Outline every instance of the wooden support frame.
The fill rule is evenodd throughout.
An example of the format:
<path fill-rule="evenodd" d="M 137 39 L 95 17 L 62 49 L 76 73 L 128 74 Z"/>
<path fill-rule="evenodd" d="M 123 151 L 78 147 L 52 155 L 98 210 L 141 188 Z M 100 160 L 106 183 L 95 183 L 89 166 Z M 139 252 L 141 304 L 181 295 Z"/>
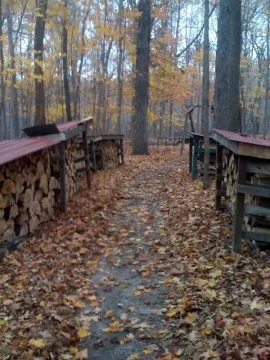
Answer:
<path fill-rule="evenodd" d="M 66 166 L 65 141 L 61 141 L 58 146 L 59 154 L 59 160 L 60 180 L 60 188 L 59 205 L 60 211 L 65 212 L 66 210 L 67 201 L 66 176 Z"/>
<path fill-rule="evenodd" d="M 222 179 L 222 159 L 223 147 L 219 144 L 217 144 L 216 157 L 216 189 L 215 202 L 215 206 L 216 210 L 220 210 L 221 208 L 221 197 Z"/>
<path fill-rule="evenodd" d="M 124 165 L 124 144 L 123 139 L 120 139 L 120 165 Z"/>
<path fill-rule="evenodd" d="M 89 152 L 87 136 L 87 128 L 82 134 L 83 143 L 85 158 L 85 167 L 87 183 L 87 187 L 90 188 L 91 188 L 91 182 L 90 169 Z"/>
<path fill-rule="evenodd" d="M 235 210 L 234 219 L 233 242 L 233 251 L 237 253 L 241 253 L 241 244 L 243 229 L 243 220 L 245 201 L 245 194 L 237 191 L 236 198 Z M 244 158 L 240 155 L 238 158 L 238 185 L 244 185 L 246 181 L 247 171 L 246 163 Z"/>

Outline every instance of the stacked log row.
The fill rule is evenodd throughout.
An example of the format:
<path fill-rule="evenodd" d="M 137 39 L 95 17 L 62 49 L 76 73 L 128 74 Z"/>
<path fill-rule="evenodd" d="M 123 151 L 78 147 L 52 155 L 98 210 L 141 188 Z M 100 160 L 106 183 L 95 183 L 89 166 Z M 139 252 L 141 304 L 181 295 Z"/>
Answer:
<path fill-rule="evenodd" d="M 0 167 L 0 242 L 6 241 L 12 238 L 16 235 L 24 236 L 35 231 L 39 224 L 47 221 L 54 217 L 54 210 L 58 203 L 60 186 L 59 181 L 60 177 L 59 164 L 59 157 L 58 146 L 53 146 L 46 150 L 41 151 L 14 161 Z M 66 142 L 66 183 L 67 199 L 72 197 L 78 188 L 75 159 L 81 156 L 74 140 L 73 139 Z"/>
<path fill-rule="evenodd" d="M 236 157 L 233 153 L 228 151 L 223 153 L 223 158 L 224 178 L 224 182 L 226 186 L 226 192 L 227 204 L 229 212 L 230 212 L 233 216 L 234 212 L 236 197 L 236 193 L 238 177 L 238 171 Z"/>
<path fill-rule="evenodd" d="M 0 167 L 0 237 L 1 241 L 5 241 L 17 235 L 24 236 L 34 231 L 40 223 L 48 220 L 54 216 L 55 196 L 55 190 L 59 188 L 58 180 L 51 175 L 51 165 L 49 151 L 45 150 L 12 162 Z"/>
<path fill-rule="evenodd" d="M 108 168 L 109 169 L 114 167 L 118 165 L 118 154 L 119 152 L 118 145 L 116 142 L 108 141 L 103 143 L 103 151 L 104 163 L 107 169 Z"/>
<path fill-rule="evenodd" d="M 226 200 L 227 206 L 229 213 L 233 216 L 235 211 L 235 207 L 237 187 L 238 177 L 237 156 L 233 153 L 228 151 L 223 153 L 224 182 L 226 186 Z M 244 229 L 248 231 L 252 231 L 260 233 L 266 233 L 270 235 L 270 204 L 269 199 L 251 195 L 245 195 L 245 205 L 255 205 L 264 208 L 269 208 L 269 218 L 263 217 L 259 215 L 259 210 L 256 208 L 258 212 L 258 215 L 251 214 L 247 213 L 244 217 Z M 270 186 L 270 174 L 250 174 L 246 181 L 253 185 L 259 185 Z"/>

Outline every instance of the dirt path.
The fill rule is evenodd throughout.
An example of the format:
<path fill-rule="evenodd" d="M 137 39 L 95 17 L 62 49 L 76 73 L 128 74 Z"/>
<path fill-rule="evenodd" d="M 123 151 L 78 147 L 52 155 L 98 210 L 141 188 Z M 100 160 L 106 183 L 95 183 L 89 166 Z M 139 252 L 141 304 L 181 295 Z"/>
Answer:
<path fill-rule="evenodd" d="M 9 254 L 0 265 L 0 360 L 171 360 L 202 360 L 206 359 L 229 360 L 265 360 L 270 358 L 270 258 L 267 252 L 250 252 L 246 245 L 241 256 L 227 250 L 233 236 L 229 226 L 230 218 L 227 214 L 214 211 L 214 188 L 204 191 L 200 181 L 190 181 L 187 158 L 180 159 L 178 151 L 154 150 L 150 157 L 128 157 L 125 166 L 96 174 L 90 191 L 85 189 L 69 203 L 66 214 L 59 214 L 54 222 L 41 226 L 39 231 L 23 245 L 22 249 Z"/>
<path fill-rule="evenodd" d="M 92 323 L 90 331 L 92 335 L 84 345 L 88 348 L 89 360 L 97 360 L 152 359 L 155 353 L 164 352 L 167 343 L 165 339 L 168 334 L 166 328 L 167 320 L 165 316 L 166 310 L 165 304 L 172 289 L 166 283 L 166 272 L 153 251 L 154 245 L 161 242 L 164 235 L 165 213 L 161 211 L 164 206 L 164 200 L 161 195 L 166 189 L 164 188 L 165 178 L 170 171 L 176 171 L 179 166 L 179 161 L 173 160 L 164 168 L 158 163 L 153 167 L 143 170 L 141 174 L 131 181 L 127 181 L 122 189 L 127 196 L 118 206 L 118 210 L 110 219 L 110 227 L 120 229 L 122 244 L 104 257 L 100 262 L 97 272 L 92 276 L 91 280 L 96 286 L 98 299 L 104 299 L 100 304 L 99 321 Z M 84 311 L 91 314 L 91 307 Z"/>

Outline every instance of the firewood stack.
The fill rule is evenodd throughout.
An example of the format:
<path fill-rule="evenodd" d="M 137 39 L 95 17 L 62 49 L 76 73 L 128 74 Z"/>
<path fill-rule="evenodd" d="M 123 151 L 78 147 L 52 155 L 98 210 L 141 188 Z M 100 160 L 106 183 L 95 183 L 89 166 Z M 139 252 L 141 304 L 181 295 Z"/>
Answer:
<path fill-rule="evenodd" d="M 227 153 L 223 153 L 223 167 L 225 171 L 224 172 L 224 182 L 226 185 L 226 198 L 228 199 L 227 204 L 228 202 L 228 209 L 229 211 L 233 216 L 234 212 L 236 197 L 236 189 L 237 185 L 238 173 L 237 164 L 235 155 L 231 152 L 225 152 Z"/>
<path fill-rule="evenodd" d="M 54 209 L 57 205 L 60 187 L 59 180 L 60 176 L 59 165 L 59 157 L 58 146 L 53 146 L 46 150 L 41 151 L 14 161 L 0 167 L 0 242 L 6 241 L 17 235 L 24 236 L 34 231 L 40 223 L 48 221 L 54 216 Z M 78 187 L 75 159 L 81 156 L 81 152 L 77 147 L 73 139 L 66 142 L 66 180 L 67 200 L 74 195 Z"/>
<path fill-rule="evenodd" d="M 264 208 L 269 208 L 269 217 L 260 216 L 259 208 L 256 208 L 257 215 L 253 214 L 246 213 L 244 217 L 244 229 L 248 231 L 253 231 L 259 233 L 266 233 L 270 235 L 270 208 L 269 199 L 261 197 L 250 195 L 246 195 L 245 200 L 246 208 L 254 212 L 254 208 L 253 205 L 258 206 Z M 231 152 L 227 152 L 223 154 L 224 181 L 226 188 L 227 207 L 230 214 L 234 215 L 235 210 L 236 194 L 238 178 L 237 156 Z M 251 183 L 249 184 L 256 185 L 270 186 L 270 174 L 254 174 L 246 180 Z"/>
<path fill-rule="evenodd" d="M 55 191 L 60 187 L 57 179 L 51 175 L 51 164 L 48 150 L 40 152 L 9 163 L 0 167 L 0 240 L 5 241 L 13 237 L 15 234 L 23 236 L 33 232 L 37 227 L 39 223 L 46 221 L 54 216 L 55 196 Z"/>
<path fill-rule="evenodd" d="M 118 163 L 118 148 L 116 143 L 112 142 L 104 142 L 103 145 L 103 154 L 105 167 L 109 169 L 115 167 Z"/>

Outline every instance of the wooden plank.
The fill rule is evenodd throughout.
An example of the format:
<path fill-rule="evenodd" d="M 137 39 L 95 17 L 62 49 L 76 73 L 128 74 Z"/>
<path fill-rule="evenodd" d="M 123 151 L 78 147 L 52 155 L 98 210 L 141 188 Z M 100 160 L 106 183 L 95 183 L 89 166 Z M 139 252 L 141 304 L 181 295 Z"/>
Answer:
<path fill-rule="evenodd" d="M 238 184 L 237 188 L 237 192 L 240 194 L 246 194 L 263 197 L 270 198 L 270 188 L 266 186 L 260 185 L 261 186 L 255 185 Z"/>
<path fill-rule="evenodd" d="M 193 156 L 192 173 L 192 180 L 196 180 L 197 174 L 197 168 L 198 152 L 198 145 L 199 147 L 198 142 L 200 142 L 196 139 L 194 139 L 194 149 Z"/>
<path fill-rule="evenodd" d="M 265 159 L 269 159 L 270 157 L 270 147 L 266 146 L 262 146 L 253 144 L 241 143 L 240 142 L 238 143 L 238 147 L 239 155 L 240 155 L 258 158 Z"/>
<path fill-rule="evenodd" d="M 216 187 L 215 202 L 215 206 L 216 210 L 220 210 L 221 208 L 221 197 L 223 196 L 225 196 L 220 193 L 221 191 L 221 187 L 223 179 L 224 181 L 224 176 L 222 176 L 222 146 L 219 144 L 217 144 L 216 153 Z M 225 191 L 225 195 L 226 197 L 226 193 Z"/>
<path fill-rule="evenodd" d="M 85 130 L 82 134 L 84 148 L 85 162 L 86 171 L 87 187 L 90 188 L 91 188 L 90 168 L 89 154 L 89 150 L 87 138 L 87 130 Z"/>
<path fill-rule="evenodd" d="M 60 186 L 59 203 L 59 207 L 61 211 L 65 212 L 66 210 L 67 199 L 66 196 L 67 189 L 66 188 L 66 169 L 65 150 L 65 142 L 63 141 L 58 145 L 59 155 L 59 160 L 60 180 Z"/>
<path fill-rule="evenodd" d="M 259 233 L 247 231 L 243 231 L 242 237 L 245 239 L 247 239 L 259 241 L 263 242 L 270 243 L 270 235 L 268 234 L 263 233 Z"/>
<path fill-rule="evenodd" d="M 270 161 L 259 161 L 255 159 L 249 159 L 247 162 L 247 171 L 250 172 L 258 174 L 270 174 Z"/>
<path fill-rule="evenodd" d="M 251 204 L 245 204 L 244 210 L 244 214 L 247 215 L 251 215 L 264 218 L 265 219 L 270 221 L 270 209 L 268 208 L 263 207 Z"/>
<path fill-rule="evenodd" d="M 236 201 L 235 208 L 234 221 L 233 242 L 233 251 L 239 253 L 241 252 L 241 245 L 243 217 L 244 211 L 245 193 L 238 192 L 236 195 Z M 238 162 L 238 187 L 243 185 L 246 181 L 246 163 L 244 158 L 240 156 L 239 155 Z"/>
<path fill-rule="evenodd" d="M 222 145 L 236 154 L 238 154 L 238 146 L 237 142 L 233 141 L 231 141 L 225 138 L 221 135 L 214 132 L 212 138 L 220 144 Z"/>
<path fill-rule="evenodd" d="M 192 165 L 193 161 L 192 163 L 193 146 L 193 142 L 192 138 L 190 138 L 189 147 L 189 173 L 193 172 L 192 171 Z"/>

